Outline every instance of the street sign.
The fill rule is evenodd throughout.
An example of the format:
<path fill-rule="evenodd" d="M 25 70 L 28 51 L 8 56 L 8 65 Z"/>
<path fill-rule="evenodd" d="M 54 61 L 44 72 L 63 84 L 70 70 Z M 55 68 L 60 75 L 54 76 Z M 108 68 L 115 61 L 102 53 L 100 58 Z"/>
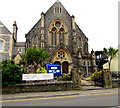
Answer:
<path fill-rule="evenodd" d="M 50 73 L 54 73 L 54 76 L 61 76 L 61 66 L 57 64 L 48 64 L 47 63 L 46 68 L 49 74 Z"/>

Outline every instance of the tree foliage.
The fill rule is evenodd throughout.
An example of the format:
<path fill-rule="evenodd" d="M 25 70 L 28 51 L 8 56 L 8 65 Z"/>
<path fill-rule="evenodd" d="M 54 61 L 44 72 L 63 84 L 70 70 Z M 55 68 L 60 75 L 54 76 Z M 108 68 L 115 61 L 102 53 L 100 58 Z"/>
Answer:
<path fill-rule="evenodd" d="M 103 64 L 107 63 L 108 62 L 107 58 L 103 53 L 103 51 L 95 51 L 96 59 L 96 65 L 98 66 L 98 70 L 102 70 L 103 68 Z"/>
<path fill-rule="evenodd" d="M 49 54 L 45 51 L 47 50 L 42 49 L 38 49 L 35 47 L 31 47 L 33 48 L 28 48 L 26 51 L 24 58 L 25 62 L 29 65 L 33 65 L 34 67 L 34 71 L 35 73 L 37 69 L 39 64 L 42 66 L 42 63 L 48 59 L 49 58 Z"/>
<path fill-rule="evenodd" d="M 116 57 L 116 55 L 118 51 L 118 49 L 115 49 L 111 47 L 110 48 L 106 49 L 108 48 L 104 48 L 103 51 L 96 51 L 95 54 L 97 58 L 96 59 L 96 63 L 98 66 L 98 70 L 102 70 L 103 69 L 103 65 L 108 62 L 109 62 L 109 66 L 111 62 L 111 60 L 112 60 L 115 55 Z"/>
<path fill-rule="evenodd" d="M 102 83 L 103 81 L 103 76 L 102 71 L 98 71 L 100 72 L 95 72 L 91 74 L 91 80 L 97 83 Z"/>
<path fill-rule="evenodd" d="M 115 57 L 118 51 L 118 49 L 115 49 L 111 47 L 107 49 L 105 47 L 103 50 L 104 55 L 108 58 L 106 59 L 110 59 L 108 61 L 109 66 L 109 70 L 110 72 L 110 67 L 111 61 L 113 58 L 114 57 Z"/>
<path fill-rule="evenodd" d="M 22 81 L 22 74 L 24 73 L 24 69 L 20 66 L 15 64 L 13 60 L 5 60 L 1 62 L 2 74 L 2 85 L 4 86 L 11 85 L 19 83 L 23 82 Z"/>

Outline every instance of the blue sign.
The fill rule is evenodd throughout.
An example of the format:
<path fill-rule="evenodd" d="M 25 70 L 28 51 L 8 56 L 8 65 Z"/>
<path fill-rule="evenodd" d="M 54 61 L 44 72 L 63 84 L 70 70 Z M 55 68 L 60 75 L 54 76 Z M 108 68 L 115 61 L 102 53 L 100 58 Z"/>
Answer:
<path fill-rule="evenodd" d="M 61 66 L 57 64 L 48 64 L 47 63 L 46 68 L 49 74 L 50 73 L 54 73 L 54 76 L 61 76 Z"/>

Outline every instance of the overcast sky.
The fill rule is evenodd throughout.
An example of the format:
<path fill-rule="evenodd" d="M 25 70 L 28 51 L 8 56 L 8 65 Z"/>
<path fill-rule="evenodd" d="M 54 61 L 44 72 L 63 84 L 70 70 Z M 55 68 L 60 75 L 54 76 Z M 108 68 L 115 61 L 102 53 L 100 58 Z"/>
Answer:
<path fill-rule="evenodd" d="M 110 46 L 114 48 L 117 48 L 118 44 L 118 1 L 120 0 L 60 0 L 63 5 L 70 14 L 75 16 L 76 23 L 77 23 L 85 35 L 88 37 L 89 41 L 89 51 L 91 51 L 92 47 L 95 51 L 98 50 L 102 50 L 104 47 L 109 48 Z M 44 13 L 53 5 L 56 0 L 0 0 L 0 20 L 12 33 L 12 26 L 14 21 L 17 21 L 18 29 L 18 41 L 25 41 L 25 35 L 37 22 L 41 17 L 40 15 L 42 11 Z"/>

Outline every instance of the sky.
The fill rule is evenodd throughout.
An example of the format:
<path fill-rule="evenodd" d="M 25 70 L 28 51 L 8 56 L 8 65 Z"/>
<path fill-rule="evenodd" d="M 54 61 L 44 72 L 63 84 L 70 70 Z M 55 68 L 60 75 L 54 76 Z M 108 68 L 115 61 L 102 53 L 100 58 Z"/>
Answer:
<path fill-rule="evenodd" d="M 70 14 L 71 16 L 74 15 L 76 23 L 78 24 L 80 28 L 89 40 L 88 41 L 89 47 L 89 51 L 93 50 L 92 49 L 92 47 L 94 51 L 103 50 L 104 47 L 107 48 L 111 47 L 116 48 L 118 47 L 118 1 L 120 0 L 59 0 Z M 0 20 L 12 33 L 12 26 L 14 21 L 18 22 L 17 23 L 18 29 L 18 41 L 20 42 L 24 42 L 25 40 L 25 33 L 26 35 L 29 31 L 37 22 L 41 17 L 41 12 L 47 13 L 45 12 L 57 1 L 55 0 L 0 0 Z"/>

